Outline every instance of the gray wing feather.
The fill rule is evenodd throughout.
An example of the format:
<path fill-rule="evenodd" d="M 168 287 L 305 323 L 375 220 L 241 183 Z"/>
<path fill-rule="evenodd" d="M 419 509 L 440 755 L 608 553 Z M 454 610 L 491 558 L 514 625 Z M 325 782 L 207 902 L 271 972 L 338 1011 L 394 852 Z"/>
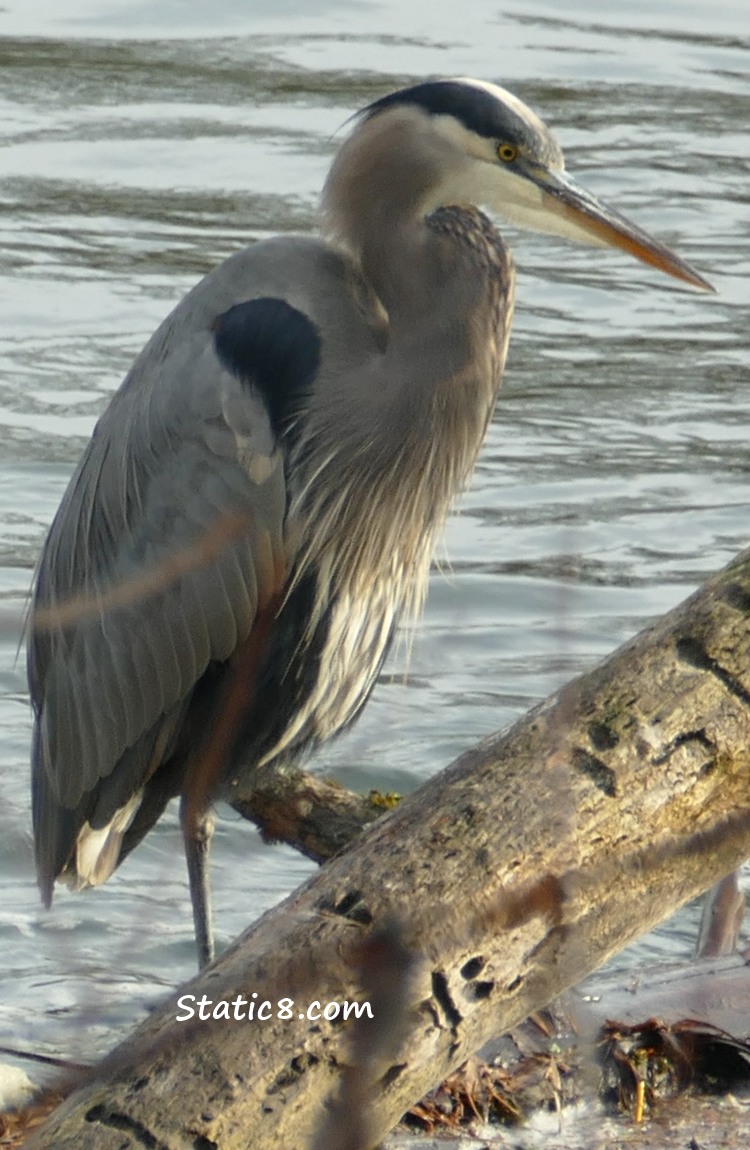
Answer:
<path fill-rule="evenodd" d="M 334 364 L 336 373 L 363 362 L 383 346 L 383 318 L 350 262 L 320 241 L 286 237 L 263 242 L 232 257 L 199 283 L 151 338 L 101 419 L 52 526 L 38 570 L 28 652 L 29 681 L 36 718 L 32 756 L 34 821 L 39 878 L 46 900 L 85 820 L 101 827 L 171 750 L 194 687 L 211 659 L 225 659 L 251 629 L 259 605 L 267 602 L 291 557 L 285 551 L 286 488 L 264 405 L 218 363 L 213 338 L 213 321 L 237 303 L 264 296 L 279 297 L 309 316 L 324 337 L 322 375 Z M 152 586 L 130 601 L 110 597 L 204 544 L 222 525 L 239 519 L 245 527 L 202 564 L 175 570 L 162 588 Z M 85 608 L 75 619 L 64 614 L 71 601 Z M 149 816 L 153 822 L 161 809 L 158 802 Z"/>
<path fill-rule="evenodd" d="M 128 381 L 101 420 L 51 530 L 38 572 L 35 610 L 65 608 L 72 601 L 80 603 L 81 616 L 64 626 L 31 632 L 30 677 L 39 726 L 38 759 L 53 795 L 68 810 L 112 771 L 123 755 L 187 696 L 212 660 L 225 660 L 251 630 L 260 595 L 269 596 L 284 565 L 283 530 L 286 501 L 283 471 L 263 404 L 223 369 L 211 351 L 211 331 L 205 331 L 200 349 L 193 333 L 189 352 L 162 363 L 157 384 L 148 392 L 137 377 Z M 239 459 L 236 436 L 223 411 L 242 411 L 244 453 L 251 427 L 253 454 L 270 459 L 263 483 L 254 482 Z"/>

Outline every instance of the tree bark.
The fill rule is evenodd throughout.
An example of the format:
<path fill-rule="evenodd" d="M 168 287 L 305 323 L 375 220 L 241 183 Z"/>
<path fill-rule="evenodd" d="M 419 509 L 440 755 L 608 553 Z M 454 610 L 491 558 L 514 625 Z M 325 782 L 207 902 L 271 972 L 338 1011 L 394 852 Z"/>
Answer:
<path fill-rule="evenodd" d="M 411 1105 L 493 1035 L 507 1030 L 739 864 L 750 851 L 750 550 L 675 610 L 511 727 L 471 750 L 363 833 L 353 845 L 240 937 L 210 968 L 177 992 L 55 1114 L 33 1141 L 39 1147 L 107 1150 L 126 1147 L 298 1149 L 373 1146 Z M 264 1021 L 175 1021 L 181 995 L 228 1001 L 271 1001 L 274 1017 Z M 354 1024 L 307 1019 L 307 1005 L 370 999 L 376 1017 Z M 292 1018 L 277 1018 L 276 1002 L 293 998 Z"/>
<path fill-rule="evenodd" d="M 316 862 L 323 862 L 345 848 L 363 828 L 397 804 L 398 797 L 373 792 L 368 796 L 355 794 L 336 782 L 320 778 L 298 768 L 280 770 L 267 766 L 257 771 L 241 796 L 231 802 L 231 807 L 244 818 L 255 823 L 266 841 L 285 842 Z"/>

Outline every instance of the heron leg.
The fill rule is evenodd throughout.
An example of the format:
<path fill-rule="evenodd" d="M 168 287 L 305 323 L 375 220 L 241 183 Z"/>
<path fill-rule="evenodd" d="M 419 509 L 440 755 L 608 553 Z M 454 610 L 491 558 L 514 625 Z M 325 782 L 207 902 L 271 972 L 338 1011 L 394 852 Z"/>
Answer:
<path fill-rule="evenodd" d="M 215 824 L 214 814 L 209 808 L 196 813 L 194 801 L 183 793 L 180 812 L 188 874 L 199 968 L 203 968 L 211 962 L 214 956 L 214 949 L 209 868 L 208 864 L 211 839 Z"/>

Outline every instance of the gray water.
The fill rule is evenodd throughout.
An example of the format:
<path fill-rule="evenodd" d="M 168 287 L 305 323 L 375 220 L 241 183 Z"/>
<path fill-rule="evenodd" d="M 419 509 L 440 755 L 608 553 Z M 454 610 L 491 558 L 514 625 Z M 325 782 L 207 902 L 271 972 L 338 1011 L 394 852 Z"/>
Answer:
<path fill-rule="evenodd" d="M 177 822 L 173 811 L 103 889 L 76 895 L 62 889 L 50 914 L 40 909 L 32 869 L 28 788 L 29 715 L 18 623 L 42 537 L 95 419 L 149 332 L 202 273 L 239 246 L 267 234 L 315 227 L 316 199 L 341 126 L 353 110 L 391 88 L 430 75 L 474 75 L 512 87 L 556 127 L 572 170 L 591 188 L 677 248 L 716 284 L 716 298 L 693 293 L 616 253 L 510 232 L 519 268 L 515 330 L 501 400 L 472 486 L 450 522 L 409 668 L 397 652 L 359 726 L 315 761 L 354 788 L 408 791 L 476 740 L 506 724 L 685 596 L 748 542 L 748 352 L 750 19 L 746 0 L 625 2 L 613 13 L 599 2 L 376 0 L 361 2 L 198 0 L 6 0 L 0 14 L 0 790 L 0 1041 L 88 1059 L 194 968 L 192 931 Z M 264 846 L 250 826 L 223 811 L 214 853 L 215 920 L 222 945 L 313 871 L 294 851 Z M 690 953 L 698 911 L 690 907 L 619 960 L 632 965 Z"/>

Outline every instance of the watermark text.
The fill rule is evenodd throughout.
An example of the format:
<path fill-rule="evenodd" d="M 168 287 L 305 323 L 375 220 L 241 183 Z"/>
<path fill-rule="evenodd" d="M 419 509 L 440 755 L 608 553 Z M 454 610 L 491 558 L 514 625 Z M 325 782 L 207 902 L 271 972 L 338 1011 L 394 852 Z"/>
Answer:
<path fill-rule="evenodd" d="M 351 1017 L 358 1019 L 362 1017 L 373 1018 L 370 1002 L 333 1001 L 323 1005 L 316 1000 L 304 1007 L 296 1006 L 293 998 L 282 998 L 274 1003 L 268 1000 L 258 1001 L 258 992 L 253 992 L 249 999 L 239 995 L 233 1000 L 213 1000 L 204 995 L 200 998 L 190 994 L 184 995 L 178 999 L 175 1020 L 181 1022 L 196 1019 L 203 1021 L 214 1020 L 262 1022 L 274 1019 L 289 1021 L 295 1018 L 311 1021 L 345 1021 Z"/>

